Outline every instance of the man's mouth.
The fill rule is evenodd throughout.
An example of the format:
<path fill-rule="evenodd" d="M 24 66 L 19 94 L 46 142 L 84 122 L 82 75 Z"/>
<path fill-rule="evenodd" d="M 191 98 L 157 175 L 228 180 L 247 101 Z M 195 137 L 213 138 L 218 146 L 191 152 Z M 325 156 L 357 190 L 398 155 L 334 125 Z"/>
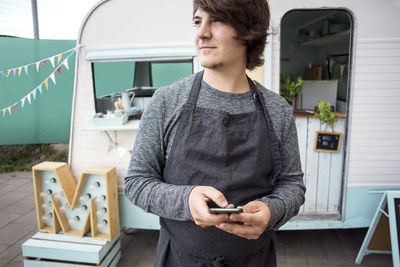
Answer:
<path fill-rule="evenodd" d="M 214 49 L 217 47 L 211 46 L 201 46 L 200 49 L 203 50 L 207 50 Z"/>

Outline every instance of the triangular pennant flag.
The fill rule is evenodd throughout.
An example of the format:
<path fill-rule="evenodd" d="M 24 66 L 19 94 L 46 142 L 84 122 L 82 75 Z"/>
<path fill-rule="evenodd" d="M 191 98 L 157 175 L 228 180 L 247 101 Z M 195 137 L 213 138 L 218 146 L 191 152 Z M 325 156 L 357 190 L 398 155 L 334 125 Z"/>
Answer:
<path fill-rule="evenodd" d="M 25 65 L 24 68 L 26 75 L 28 75 L 28 65 Z"/>
<path fill-rule="evenodd" d="M 6 109 L 1 110 L 3 111 L 3 118 L 5 116 L 6 110 Z"/>
<path fill-rule="evenodd" d="M 48 79 L 47 79 L 44 81 L 46 89 L 48 90 Z"/>
<path fill-rule="evenodd" d="M 21 103 L 23 109 L 24 106 L 24 102 L 25 104 L 26 97 L 25 97 L 21 99 Z"/>
<path fill-rule="evenodd" d="M 23 67 L 19 67 L 18 70 L 18 76 L 20 76 L 22 68 Z"/>
<path fill-rule="evenodd" d="M 61 74 L 61 69 L 60 68 L 62 67 L 59 67 L 58 66 L 57 71 L 59 74 L 60 76 Z"/>
<path fill-rule="evenodd" d="M 6 77 L 6 76 L 3 71 L 0 71 L 0 74 Z"/>
<path fill-rule="evenodd" d="M 62 54 L 59 54 L 57 58 L 58 59 L 58 63 L 56 64 L 59 64 L 61 60 L 62 56 Z"/>
<path fill-rule="evenodd" d="M 53 69 L 54 67 L 54 60 L 55 56 L 54 56 L 50 58 L 50 62 L 51 62 Z"/>
<path fill-rule="evenodd" d="M 42 61 L 44 62 L 44 69 L 46 66 L 47 59 L 46 59 Z"/>
<path fill-rule="evenodd" d="M 37 72 L 39 72 L 39 68 L 40 62 L 39 60 L 37 63 L 36 61 L 36 68 Z"/>
<path fill-rule="evenodd" d="M 34 90 L 33 90 L 31 94 L 33 95 L 33 99 L 36 99 L 36 92 L 37 88 Z"/>
<path fill-rule="evenodd" d="M 8 70 L 7 76 L 8 78 L 11 72 L 11 70 Z"/>
<path fill-rule="evenodd" d="M 53 82 L 55 84 L 56 84 L 54 72 L 53 73 L 52 72 L 50 76 L 49 76 Z"/>
<path fill-rule="evenodd" d="M 29 103 L 31 104 L 31 100 L 30 95 L 29 93 L 26 97 L 27 97 Z"/>
<path fill-rule="evenodd" d="M 8 107 L 8 111 L 11 116 L 11 107 Z"/>
<path fill-rule="evenodd" d="M 14 104 L 14 108 L 18 110 L 19 112 L 20 110 L 17 105 L 18 104 Z"/>
<path fill-rule="evenodd" d="M 41 95 L 42 93 L 42 84 L 40 84 L 37 89 L 39 89 Z"/>
<path fill-rule="evenodd" d="M 13 75 L 15 78 L 16 72 L 16 68 L 14 68 L 13 71 Z"/>
<path fill-rule="evenodd" d="M 68 62 L 68 58 L 67 58 L 63 61 L 62 65 L 63 64 L 68 71 L 69 69 Z"/>

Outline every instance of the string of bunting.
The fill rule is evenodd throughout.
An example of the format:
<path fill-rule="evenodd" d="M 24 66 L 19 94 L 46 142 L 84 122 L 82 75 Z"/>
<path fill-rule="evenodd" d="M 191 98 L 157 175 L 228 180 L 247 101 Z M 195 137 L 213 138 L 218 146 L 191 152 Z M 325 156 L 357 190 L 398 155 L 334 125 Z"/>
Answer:
<path fill-rule="evenodd" d="M 61 67 L 64 66 L 69 71 L 68 58 L 75 53 L 78 49 L 78 47 L 74 47 L 74 48 L 63 52 L 57 55 L 32 63 L 22 66 L 3 71 L 0 71 L 1 75 L 8 78 L 11 76 L 16 77 L 18 71 L 18 78 L 21 74 L 23 68 L 27 76 L 28 74 L 28 66 L 35 65 L 38 73 L 41 63 L 43 63 L 43 70 L 45 67 L 47 62 L 50 61 L 54 69 L 51 74 L 46 77 L 43 81 L 26 95 L 19 100 L 12 104 L 4 108 L 0 109 L 4 117 L 7 112 L 11 115 L 13 110 L 21 111 L 27 100 L 30 105 L 32 100 L 36 99 L 37 91 L 38 91 L 42 94 L 43 85 L 48 91 L 49 85 L 49 78 L 56 86 L 55 72 L 58 72 L 59 75 L 61 75 Z M 69 54 L 63 58 L 62 60 L 64 54 Z M 56 67 L 55 60 L 57 59 L 57 65 Z M 20 104 L 20 107 L 17 105 Z"/>
<path fill-rule="evenodd" d="M 63 54 L 66 54 L 72 51 L 76 51 L 77 47 L 75 47 L 69 50 L 68 50 L 61 53 L 45 59 L 22 66 L 17 67 L 6 70 L 1 70 L 0 73 L 3 76 L 7 78 L 19 76 L 22 74 L 22 68 L 27 76 L 28 74 L 28 67 L 32 65 L 36 65 L 36 71 L 39 72 L 40 66 L 42 62 L 43 68 L 43 70 L 46 66 L 47 62 L 50 62 L 53 68 L 55 67 L 55 61 L 57 58 L 57 65 L 61 61 Z"/>

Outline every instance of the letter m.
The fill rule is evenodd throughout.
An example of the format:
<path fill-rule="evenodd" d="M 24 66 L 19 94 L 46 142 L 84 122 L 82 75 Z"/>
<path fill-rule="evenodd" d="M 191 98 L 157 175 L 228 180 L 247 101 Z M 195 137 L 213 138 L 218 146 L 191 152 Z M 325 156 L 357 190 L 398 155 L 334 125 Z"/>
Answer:
<path fill-rule="evenodd" d="M 33 176 L 34 192 L 38 227 L 40 232 L 62 234 L 82 237 L 90 232 L 92 238 L 111 241 L 120 231 L 118 200 L 118 193 L 116 171 L 114 167 L 107 167 L 101 166 L 91 167 L 82 172 L 77 185 L 73 176 L 67 163 L 57 162 L 43 162 L 32 167 Z"/>

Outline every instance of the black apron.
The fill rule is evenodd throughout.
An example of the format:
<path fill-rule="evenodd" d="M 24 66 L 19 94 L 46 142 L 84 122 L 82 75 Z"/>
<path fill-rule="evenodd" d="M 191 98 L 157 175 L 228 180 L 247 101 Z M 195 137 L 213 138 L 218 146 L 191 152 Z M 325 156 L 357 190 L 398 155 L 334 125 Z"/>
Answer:
<path fill-rule="evenodd" d="M 179 185 L 205 185 L 214 187 L 223 193 L 229 203 L 239 206 L 260 198 L 271 193 L 274 186 L 276 177 L 280 169 L 280 163 L 279 144 L 274 132 L 272 122 L 265 105 L 263 95 L 249 78 L 249 82 L 256 107 L 254 112 L 239 114 L 230 114 L 224 111 L 206 108 L 196 107 L 198 97 L 204 72 L 199 72 L 196 76 L 187 102 L 184 106 L 168 159 L 163 174 L 164 182 Z M 161 229 L 156 258 L 155 267 L 183 267 L 230 266 L 245 267 L 276 266 L 275 248 L 273 242 L 274 231 L 266 231 L 256 240 L 249 240 L 225 232 L 214 227 L 202 228 L 198 226 L 192 221 L 177 221 L 164 218 L 160 218 Z"/>

